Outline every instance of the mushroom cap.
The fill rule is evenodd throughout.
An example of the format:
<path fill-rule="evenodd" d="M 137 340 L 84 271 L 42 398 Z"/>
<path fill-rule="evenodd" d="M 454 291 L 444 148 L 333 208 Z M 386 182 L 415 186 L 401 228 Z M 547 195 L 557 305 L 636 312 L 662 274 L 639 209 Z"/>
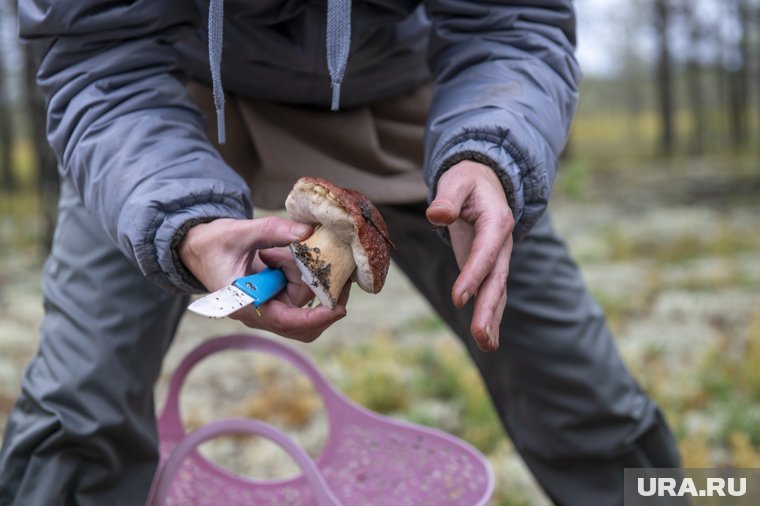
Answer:
<path fill-rule="evenodd" d="M 390 253 L 388 229 L 379 211 L 363 194 L 354 190 L 341 188 L 322 178 L 305 176 L 297 181 L 287 198 L 285 204 L 288 214 L 293 220 L 314 225 L 320 224 L 328 228 L 351 247 L 354 260 L 357 268 L 353 278 L 364 291 L 377 294 L 383 287 L 390 263 Z"/>

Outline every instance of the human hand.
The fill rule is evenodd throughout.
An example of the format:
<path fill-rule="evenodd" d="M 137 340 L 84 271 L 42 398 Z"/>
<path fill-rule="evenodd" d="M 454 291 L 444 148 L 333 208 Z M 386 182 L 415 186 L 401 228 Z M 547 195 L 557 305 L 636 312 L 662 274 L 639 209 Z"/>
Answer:
<path fill-rule="evenodd" d="M 332 324 L 345 316 L 350 282 L 345 286 L 334 310 L 321 306 L 314 308 L 302 308 L 305 304 L 313 299 L 313 293 L 301 280 L 301 276 L 290 251 L 279 247 L 307 238 L 313 232 L 310 226 L 275 217 L 248 220 L 218 219 L 208 223 L 196 225 L 189 230 L 177 248 L 177 252 L 182 262 L 210 292 L 223 288 L 239 277 L 257 272 L 268 266 L 282 269 L 288 281 L 285 289 L 260 307 L 258 313 L 251 305 L 229 315 L 249 327 L 270 331 L 285 337 L 305 342 L 313 341 Z"/>
<path fill-rule="evenodd" d="M 454 252 L 461 271 L 452 288 L 452 299 L 456 307 L 461 308 L 474 296 L 474 310 L 470 330 L 480 349 L 484 351 L 495 351 L 499 344 L 499 329 L 507 299 L 506 284 L 513 245 L 512 233 L 515 223 L 500 180 L 490 167 L 473 161 L 462 161 L 448 169 L 438 181 L 436 198 L 429 206 L 426 213 L 428 220 L 435 225 L 448 227 Z"/>

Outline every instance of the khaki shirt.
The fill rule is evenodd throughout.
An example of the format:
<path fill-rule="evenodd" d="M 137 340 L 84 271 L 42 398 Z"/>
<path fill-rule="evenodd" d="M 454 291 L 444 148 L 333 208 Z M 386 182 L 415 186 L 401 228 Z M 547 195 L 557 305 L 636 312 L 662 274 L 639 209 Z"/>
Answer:
<path fill-rule="evenodd" d="M 423 141 L 428 110 L 432 94 L 432 86 L 425 85 L 409 93 L 361 107 L 335 112 L 259 101 L 232 95 L 226 96 L 226 119 L 227 141 L 223 146 L 215 145 L 227 163 L 245 178 L 252 190 L 254 205 L 264 209 L 282 209 L 289 190 L 300 176 L 315 176 L 327 179 L 336 185 L 360 191 L 377 204 L 388 204 L 418 202 L 426 199 L 428 191 L 423 179 Z M 208 86 L 192 82 L 188 87 L 190 94 L 208 118 L 208 135 L 215 143 L 216 129 L 212 93 Z"/>

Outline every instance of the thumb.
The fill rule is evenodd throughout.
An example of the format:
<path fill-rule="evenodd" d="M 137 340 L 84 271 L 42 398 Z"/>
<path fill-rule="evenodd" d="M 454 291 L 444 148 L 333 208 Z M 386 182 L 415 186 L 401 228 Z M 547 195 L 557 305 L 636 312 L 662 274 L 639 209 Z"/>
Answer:
<path fill-rule="evenodd" d="M 427 209 L 426 214 L 427 219 L 434 225 L 443 226 L 450 225 L 455 222 L 461 213 L 462 207 L 470 192 L 467 190 L 465 181 L 458 177 L 447 178 L 443 177 L 439 181 L 436 198 L 431 203 Z"/>
<path fill-rule="evenodd" d="M 276 217 L 267 217 L 248 221 L 244 230 L 240 238 L 246 247 L 253 249 L 264 249 L 285 246 L 295 241 L 300 241 L 310 236 L 313 231 L 311 226 Z"/>

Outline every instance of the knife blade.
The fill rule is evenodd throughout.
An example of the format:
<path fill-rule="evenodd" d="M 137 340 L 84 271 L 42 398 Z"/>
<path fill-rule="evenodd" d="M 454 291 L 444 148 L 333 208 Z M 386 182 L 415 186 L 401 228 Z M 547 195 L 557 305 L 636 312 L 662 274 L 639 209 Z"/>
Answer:
<path fill-rule="evenodd" d="M 201 315 L 213 318 L 222 318 L 250 304 L 257 308 L 280 292 L 286 286 L 287 281 L 282 270 L 267 268 L 257 273 L 236 279 L 232 284 L 198 299 L 188 306 L 189 310 Z"/>

